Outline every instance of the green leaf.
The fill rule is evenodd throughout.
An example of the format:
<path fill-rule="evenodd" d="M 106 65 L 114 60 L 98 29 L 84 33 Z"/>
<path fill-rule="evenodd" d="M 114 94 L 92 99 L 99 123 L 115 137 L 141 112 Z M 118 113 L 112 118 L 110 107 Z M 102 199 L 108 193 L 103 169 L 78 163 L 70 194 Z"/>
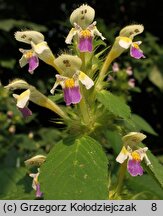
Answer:
<path fill-rule="evenodd" d="M 37 143 L 35 142 L 33 142 L 35 141 L 29 138 L 30 137 L 23 135 L 25 134 L 19 134 L 15 135 L 15 143 L 20 146 L 20 149 L 23 150 L 35 150 L 37 147 Z"/>
<path fill-rule="evenodd" d="M 96 48 L 102 45 L 102 46 L 106 47 L 106 43 L 102 40 L 101 39 L 97 39 L 93 41 L 94 48 Z"/>
<path fill-rule="evenodd" d="M 162 92 L 163 90 L 163 76 L 157 66 L 154 66 L 153 69 L 152 68 L 150 75 L 149 73 L 149 78 L 151 82 L 157 86 Z"/>
<path fill-rule="evenodd" d="M 106 137 L 109 143 L 113 149 L 115 153 L 115 154 L 119 154 L 119 153 L 122 148 L 122 137 L 115 131 L 113 131 L 109 130 L 108 132 L 107 130 Z"/>
<path fill-rule="evenodd" d="M 13 69 L 15 65 L 16 61 L 15 59 L 9 59 L 7 60 L 0 60 L 0 66 L 1 66 L 8 69 Z"/>
<path fill-rule="evenodd" d="M 163 193 L 162 189 L 153 179 L 150 175 L 148 175 L 144 174 L 144 175 L 140 177 L 141 176 L 136 177 L 132 178 L 134 177 L 129 176 L 126 182 L 127 185 L 130 189 L 131 190 L 136 192 L 138 194 L 134 196 L 133 197 L 132 199 L 136 199 L 136 196 L 138 199 L 142 199 L 139 197 L 144 194 L 146 194 L 147 198 L 150 199 L 163 199 Z"/>
<path fill-rule="evenodd" d="M 1 184 L 0 191 L 0 199 L 30 199 L 35 198 L 32 187 L 32 180 L 31 178 L 27 176 L 27 171 L 25 168 L 21 167 L 22 168 L 1 167 L 0 170 L 0 177 L 1 175 L 0 182 L 0 186 Z"/>
<path fill-rule="evenodd" d="M 158 159 L 161 164 L 163 164 L 163 155 L 161 155 L 157 156 Z"/>
<path fill-rule="evenodd" d="M 134 114 L 132 114 L 132 119 L 138 129 L 138 130 L 142 130 L 149 133 L 154 135 L 158 135 L 151 126 L 150 126 L 148 122 L 138 115 Z"/>
<path fill-rule="evenodd" d="M 87 200 L 91 199 L 94 200 L 98 200 L 107 199 L 108 194 L 107 183 L 108 179 L 107 159 L 105 154 L 101 146 L 98 142 L 91 138 L 87 136 L 82 137 L 77 139 L 64 140 L 60 142 L 52 149 L 47 158 L 45 163 L 41 167 L 40 181 L 42 192 L 43 190 L 45 199 L 49 199 L 82 200 Z"/>
<path fill-rule="evenodd" d="M 107 110 L 111 112 L 116 116 L 118 116 L 125 119 L 128 119 L 130 116 L 131 111 L 129 106 L 123 101 L 123 99 L 105 90 L 100 91 L 97 95 L 97 97 L 98 101 L 102 103 Z"/>
<path fill-rule="evenodd" d="M 15 27 L 27 28 L 36 30 L 37 31 L 42 31 L 42 32 L 47 30 L 47 28 L 45 26 L 38 24 L 30 22 L 23 20 L 6 19 L 5 19 L 3 20 L 1 20 L 0 23 L 0 30 L 6 31 L 8 32 Z"/>
<path fill-rule="evenodd" d="M 17 191 L 11 192 L 13 193 L 8 193 L 8 194 L 1 196 L 0 194 L 0 199 L 3 200 L 31 200 L 35 199 L 35 196 L 34 191 L 33 191 L 29 193 L 23 193 L 25 192 L 21 190 L 20 187 L 17 187 Z"/>

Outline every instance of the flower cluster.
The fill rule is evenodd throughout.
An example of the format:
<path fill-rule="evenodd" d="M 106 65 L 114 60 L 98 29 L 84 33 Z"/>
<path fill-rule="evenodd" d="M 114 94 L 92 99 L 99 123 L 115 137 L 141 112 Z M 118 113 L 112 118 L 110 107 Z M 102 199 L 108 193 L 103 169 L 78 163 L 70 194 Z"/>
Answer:
<path fill-rule="evenodd" d="M 75 107 L 77 111 L 82 116 L 81 119 L 75 116 L 78 121 L 76 125 L 80 122 L 82 126 L 92 132 L 96 126 L 102 123 L 96 122 L 97 118 L 97 110 L 102 108 L 99 104 L 96 109 L 94 106 L 99 102 L 96 94 L 105 87 L 104 81 L 107 75 L 110 64 L 126 50 L 130 48 L 130 55 L 136 59 L 145 58 L 143 52 L 140 48 L 141 41 L 134 42 L 133 40 L 135 36 L 143 32 L 144 28 L 142 25 L 131 25 L 126 27 L 121 30 L 103 64 L 101 59 L 97 58 L 102 54 L 94 55 L 96 49 L 94 41 L 94 37 L 99 37 L 101 41 L 105 39 L 100 31 L 96 28 L 95 13 L 93 8 L 85 4 L 84 4 L 72 12 L 70 18 L 70 22 L 73 27 L 69 32 L 65 40 L 65 44 L 73 44 L 73 51 L 74 55 L 67 53 L 63 53 L 55 58 L 55 56 L 45 40 L 44 35 L 41 33 L 33 30 L 25 31 L 17 31 L 15 34 L 15 39 L 20 42 L 25 43 L 29 45 L 29 49 L 19 49 L 22 54 L 21 58 L 19 62 L 21 68 L 28 64 L 28 72 L 32 75 L 39 65 L 39 60 L 41 60 L 54 68 L 57 72 L 54 84 L 50 91 L 53 95 L 57 87 L 60 85 L 63 91 L 63 97 L 67 106 L 80 103 L 80 105 Z M 21 89 L 25 90 L 19 95 L 14 93 L 13 96 L 16 100 L 16 105 L 24 117 L 32 116 L 32 112 L 28 106 L 29 102 L 31 101 L 38 105 L 45 107 L 55 112 L 67 122 L 71 117 L 70 112 L 58 105 L 41 93 L 34 87 L 22 80 L 15 80 L 5 87 L 13 90 L 16 89 Z M 148 147 L 140 148 L 136 145 L 146 137 L 144 134 L 136 132 L 132 132 L 123 137 L 123 141 L 124 145 L 121 151 L 115 160 L 121 164 L 127 160 L 127 170 L 132 176 L 143 175 L 143 169 L 141 163 L 144 159 L 148 166 L 151 164 L 146 154 Z M 39 168 L 37 173 L 31 173 L 30 175 L 33 179 L 32 187 L 36 192 L 36 197 L 42 197 L 43 195 L 40 189 L 40 185 L 38 178 L 40 173 Z M 39 155 L 26 161 L 25 162 L 27 166 L 33 164 L 40 166 L 45 160 L 45 156 Z M 113 65 L 113 71 L 118 73 L 119 69 L 118 63 Z M 129 85 L 134 87 L 134 79 L 130 79 Z M 129 75 L 132 75 L 132 71 L 129 67 L 126 73 Z M 72 123 L 75 118 L 70 121 Z"/>
<path fill-rule="evenodd" d="M 123 77 L 127 79 L 125 80 L 128 80 L 128 85 L 130 88 L 134 88 L 135 86 L 135 78 L 131 78 L 132 75 L 133 77 L 133 71 L 131 66 L 128 66 L 125 70 L 126 73 L 123 73 L 125 72 L 123 71 L 122 71 Z M 114 62 L 112 66 L 112 68 L 113 76 L 109 74 L 108 77 L 107 81 L 112 81 L 117 84 L 120 84 L 117 82 L 115 82 L 115 77 L 119 75 L 121 76 L 118 77 L 122 78 L 122 76 L 120 74 L 122 69 L 120 67 L 118 63 L 116 62 Z M 124 75 L 126 74 L 127 75 L 127 77 Z M 123 81 L 124 83 L 124 80 Z M 119 88 L 119 85 L 118 86 Z"/>
<path fill-rule="evenodd" d="M 88 76 L 86 70 L 85 72 L 81 71 L 81 67 L 83 63 L 80 57 L 72 55 L 67 54 L 63 54 L 56 58 L 55 57 L 44 38 L 43 34 L 39 32 L 35 31 L 17 31 L 15 35 L 16 40 L 25 43 L 30 44 L 30 49 L 26 50 L 21 48 L 20 50 L 23 54 L 19 62 L 21 67 L 24 67 L 28 62 L 29 66 L 28 70 L 32 75 L 35 69 L 39 66 L 39 59 L 52 66 L 60 73 L 56 75 L 56 81 L 51 91 L 52 95 L 59 84 L 60 84 L 63 90 L 64 98 L 66 105 L 76 104 L 80 102 L 82 98 L 79 81 L 89 90 L 94 84 L 94 81 Z M 75 44 L 77 44 L 77 47 L 80 52 L 87 52 L 89 53 L 93 51 L 93 40 L 95 36 L 99 36 L 103 40 L 105 39 L 99 31 L 96 26 L 96 21 L 93 21 L 95 16 L 95 12 L 93 8 L 87 5 L 83 5 L 73 11 L 70 17 L 70 22 L 73 26 L 65 40 L 66 44 L 71 44 L 73 39 Z M 144 57 L 143 53 L 139 46 L 141 42 L 140 41 L 134 42 L 133 41 L 134 36 L 141 33 L 144 29 L 142 25 L 133 25 L 123 28 L 121 31 L 115 42 L 116 46 L 114 44 L 112 50 L 118 53 L 130 47 L 130 52 L 131 56 L 138 59 Z M 17 99 L 17 106 L 22 113 L 24 117 L 31 115 L 32 113 L 27 106 L 27 103 L 29 99 L 29 90 L 18 96 L 16 95 L 13 96 Z M 118 44 L 119 48 L 117 48 L 117 40 Z"/>

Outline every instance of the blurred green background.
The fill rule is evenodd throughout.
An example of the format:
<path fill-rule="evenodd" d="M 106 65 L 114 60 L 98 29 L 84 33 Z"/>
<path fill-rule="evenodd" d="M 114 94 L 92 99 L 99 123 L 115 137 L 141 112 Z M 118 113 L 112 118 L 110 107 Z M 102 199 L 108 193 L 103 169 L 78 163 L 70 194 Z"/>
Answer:
<path fill-rule="evenodd" d="M 63 136 L 62 131 L 65 126 L 54 124 L 53 120 L 58 117 L 50 111 L 30 103 L 29 107 L 33 110 L 34 115 L 28 119 L 23 119 L 16 107 L 12 96 L 2 87 L 14 78 L 22 78 L 31 84 L 35 85 L 40 91 L 48 95 L 51 88 L 54 82 L 55 73 L 54 69 L 40 61 L 40 66 L 35 72 L 33 76 L 29 74 L 26 67 L 21 69 L 18 62 L 22 54 L 18 50 L 21 46 L 25 49 L 25 45 L 17 42 L 14 38 L 14 32 L 19 30 L 32 29 L 42 32 L 50 47 L 56 55 L 67 49 L 67 46 L 64 41 L 71 27 L 69 20 L 69 16 L 74 9 L 83 3 L 87 3 L 95 9 L 96 13 L 97 26 L 106 38 L 106 43 L 108 46 L 112 44 L 120 29 L 129 24 L 138 23 L 142 23 L 146 30 L 137 38 L 143 41 L 142 48 L 147 59 L 139 60 L 132 59 L 125 53 L 116 60 L 121 68 L 125 68 L 130 65 L 134 73 L 133 77 L 136 79 L 137 90 L 131 92 L 131 99 L 128 101 L 133 112 L 143 117 L 154 129 L 159 136 L 148 134 L 146 142 L 151 150 L 156 155 L 163 161 L 163 136 L 163 124 L 162 126 L 163 116 L 162 112 L 163 108 L 163 97 L 162 93 L 163 89 L 163 43 L 162 39 L 163 35 L 163 17 L 162 8 L 159 1 L 143 0 L 113 0 L 94 0 L 85 2 L 76 0 L 58 1 L 54 1 L 28 0 L 24 1 L 20 0 L 0 0 L 0 78 L 1 82 L 0 91 L 0 152 L 1 166 L 6 167 L 11 169 L 16 166 L 18 167 L 22 164 L 24 160 L 36 154 L 43 153 L 47 153 L 51 147 Z"/>

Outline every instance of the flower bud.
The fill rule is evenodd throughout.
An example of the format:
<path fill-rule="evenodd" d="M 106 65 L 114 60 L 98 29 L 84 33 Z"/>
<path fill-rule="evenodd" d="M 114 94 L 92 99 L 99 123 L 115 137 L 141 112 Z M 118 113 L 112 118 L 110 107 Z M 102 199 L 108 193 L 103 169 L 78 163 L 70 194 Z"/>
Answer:
<path fill-rule="evenodd" d="M 9 133 L 14 134 L 15 134 L 16 130 L 16 129 L 15 125 L 11 125 L 8 130 Z"/>
<path fill-rule="evenodd" d="M 131 88 L 134 88 L 135 86 L 135 80 L 136 79 L 133 78 L 129 79 L 128 84 Z"/>
<path fill-rule="evenodd" d="M 28 135 L 29 139 L 33 139 L 34 135 L 35 134 L 31 131 L 31 133 L 30 131 Z"/>
<path fill-rule="evenodd" d="M 130 77 L 133 73 L 133 71 L 131 66 L 129 66 L 126 68 L 126 72 Z"/>
<path fill-rule="evenodd" d="M 13 118 L 14 113 L 12 113 L 14 112 L 9 110 L 7 113 L 7 117 L 10 119 Z"/>

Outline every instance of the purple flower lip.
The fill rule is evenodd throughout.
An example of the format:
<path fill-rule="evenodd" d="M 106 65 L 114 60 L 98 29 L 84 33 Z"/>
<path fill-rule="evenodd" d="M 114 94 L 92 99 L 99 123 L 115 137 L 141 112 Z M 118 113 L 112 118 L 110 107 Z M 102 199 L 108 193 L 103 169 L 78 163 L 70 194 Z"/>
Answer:
<path fill-rule="evenodd" d="M 79 86 L 73 86 L 75 87 L 65 88 L 64 89 L 64 99 L 66 103 L 67 107 L 68 106 L 72 103 L 72 104 L 76 104 L 79 103 L 82 97 L 81 98 L 80 90 Z"/>
<path fill-rule="evenodd" d="M 96 26 L 96 21 L 93 22 L 93 23 L 87 26 L 81 27 L 83 26 L 81 26 L 75 22 L 73 24 L 75 28 L 72 28 L 67 36 L 65 41 L 67 44 L 71 44 L 72 42 L 73 37 L 76 35 L 78 36 L 78 47 L 81 53 L 82 52 L 92 52 L 93 48 L 92 43 L 94 36 L 98 36 L 103 40 L 106 38 L 100 33 L 102 32 L 99 32 Z"/>
<path fill-rule="evenodd" d="M 132 46 L 131 47 L 130 55 L 135 58 L 137 59 L 144 58 L 145 58 L 144 54 L 143 54 L 142 50 L 138 49 L 140 48 L 134 48 L 136 47 Z"/>
<path fill-rule="evenodd" d="M 92 37 L 81 37 L 79 40 L 78 49 L 79 47 L 80 52 L 92 52 L 93 48 L 92 41 L 93 41 Z"/>
<path fill-rule="evenodd" d="M 127 168 L 128 172 L 132 175 L 130 176 L 136 176 L 141 175 L 139 176 L 143 175 L 143 169 L 140 164 L 140 161 L 132 159 L 133 160 L 128 160 Z"/>
<path fill-rule="evenodd" d="M 25 108 L 18 108 L 22 114 L 24 118 L 28 118 L 27 117 L 32 115 L 32 111 L 27 107 L 23 107 Z"/>
<path fill-rule="evenodd" d="M 37 198 L 41 198 L 43 195 L 43 194 L 40 190 L 40 185 L 39 182 L 36 186 L 36 196 Z"/>
<path fill-rule="evenodd" d="M 29 73 L 33 74 L 34 70 L 39 66 L 39 60 L 37 56 L 35 55 L 32 56 L 32 57 L 28 59 L 29 67 L 28 72 L 29 70 Z"/>

